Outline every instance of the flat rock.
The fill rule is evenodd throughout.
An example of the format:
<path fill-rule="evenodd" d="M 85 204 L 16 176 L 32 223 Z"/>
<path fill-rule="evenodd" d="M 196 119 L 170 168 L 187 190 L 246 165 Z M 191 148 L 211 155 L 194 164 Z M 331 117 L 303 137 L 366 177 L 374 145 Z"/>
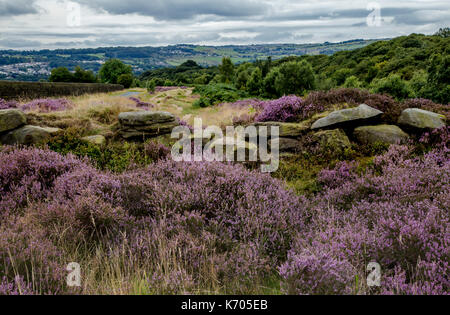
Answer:
<path fill-rule="evenodd" d="M 401 129 L 397 126 L 393 125 L 379 125 L 377 126 L 366 126 L 360 127 L 355 129 L 354 134 L 355 138 L 360 142 L 364 144 L 374 144 L 378 142 L 392 144 L 401 144 L 406 142 L 409 138 L 408 134 L 407 134 Z"/>
<path fill-rule="evenodd" d="M 124 112 L 119 114 L 119 121 L 122 126 L 143 126 L 164 123 L 174 122 L 176 119 L 174 115 L 170 113 L 166 112 L 144 111 L 139 111 L 137 112 Z"/>
<path fill-rule="evenodd" d="M 279 148 L 279 152 L 289 152 L 298 150 L 300 147 L 300 141 L 294 139 L 288 138 L 276 138 L 278 139 L 271 140 L 269 141 L 269 145 L 270 147 L 274 146 L 278 146 Z"/>
<path fill-rule="evenodd" d="M 157 137 L 163 135 L 170 134 L 175 127 L 179 126 L 179 124 L 174 122 L 172 123 L 164 123 L 166 124 L 161 123 L 150 125 L 145 126 L 123 127 L 118 133 L 125 139 L 141 137 L 151 137 L 149 138 Z"/>
<path fill-rule="evenodd" d="M 82 140 L 83 140 L 90 143 L 95 145 L 99 145 L 101 146 L 105 144 L 106 144 L 106 139 L 104 136 L 100 135 L 93 135 L 95 136 L 91 136 L 83 137 Z"/>
<path fill-rule="evenodd" d="M 0 142 L 3 144 L 12 145 L 16 144 L 23 145 L 27 145 L 38 144 L 43 142 L 48 139 L 53 135 L 61 131 L 61 129 L 57 128 L 42 127 L 27 125 L 20 128 L 11 131 L 5 134 L 0 137 Z"/>
<path fill-rule="evenodd" d="M 442 115 L 432 112 L 420 109 L 414 108 L 410 108 L 412 109 L 407 109 L 403 111 L 400 117 L 398 122 L 399 124 L 408 128 L 421 129 L 438 129 L 446 126 L 446 116 Z"/>
<path fill-rule="evenodd" d="M 279 127 L 279 131 L 280 131 L 279 137 L 288 137 L 296 138 L 301 136 L 306 133 L 309 129 L 311 125 L 307 123 L 309 122 L 295 123 L 273 122 L 263 122 L 259 123 L 256 123 L 252 125 L 258 128 L 261 127 L 269 127 L 267 128 L 268 134 L 268 136 L 271 136 L 271 127 Z"/>
<path fill-rule="evenodd" d="M 25 125 L 27 120 L 25 114 L 21 111 L 17 109 L 7 109 L 5 110 L 0 110 L 0 133 L 1 133 L 15 129 L 23 125 Z"/>
<path fill-rule="evenodd" d="M 363 104 L 356 108 L 345 109 L 333 112 L 326 117 L 322 118 L 317 121 L 312 125 L 311 129 L 315 130 L 317 129 L 330 128 L 344 125 L 353 124 L 378 118 L 384 113 L 365 104 Z"/>

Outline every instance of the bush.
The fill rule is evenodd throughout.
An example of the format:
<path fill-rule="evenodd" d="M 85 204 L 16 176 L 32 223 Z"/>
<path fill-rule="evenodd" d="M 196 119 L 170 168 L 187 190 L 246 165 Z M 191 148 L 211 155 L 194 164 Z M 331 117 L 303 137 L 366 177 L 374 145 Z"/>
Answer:
<path fill-rule="evenodd" d="M 194 89 L 193 93 L 197 93 L 201 95 L 201 99 L 197 102 L 197 106 L 206 107 L 212 105 L 216 105 L 220 103 L 229 102 L 234 102 L 239 99 L 244 98 L 248 96 L 244 91 L 239 90 L 233 86 L 228 84 L 211 84 L 204 86 L 198 86 Z"/>
<path fill-rule="evenodd" d="M 56 111 L 63 111 L 68 110 L 73 108 L 73 104 L 69 100 L 65 99 L 37 99 L 23 105 L 19 107 L 25 111 L 37 111 L 41 113 L 46 113 Z"/>
<path fill-rule="evenodd" d="M 411 91 L 409 85 L 398 75 L 394 74 L 389 76 L 386 78 L 375 80 L 372 84 L 372 89 L 374 93 L 388 94 L 400 100 L 406 99 L 414 96 L 413 92 Z"/>
<path fill-rule="evenodd" d="M 261 122 L 275 121 L 288 122 L 292 122 L 298 120 L 304 112 L 305 108 L 305 104 L 302 98 L 295 96 L 286 96 L 279 99 L 260 103 L 263 108 L 262 112 L 255 118 L 256 121 Z"/>
<path fill-rule="evenodd" d="M 323 171 L 319 178 L 325 190 L 305 206 L 307 227 L 299 233 L 290 252 L 288 261 L 279 269 L 284 280 L 284 287 L 289 293 L 308 294 L 318 294 L 377 293 L 368 289 L 363 279 L 367 278 L 366 267 L 372 260 L 382 265 L 382 289 L 378 293 L 389 294 L 447 294 L 450 284 L 447 275 L 448 262 L 447 254 L 449 214 L 447 210 L 450 205 L 446 193 L 449 188 L 450 163 L 448 157 L 448 148 L 444 145 L 436 148 L 431 152 L 422 157 L 412 157 L 410 148 L 403 146 L 391 146 L 390 151 L 374 160 L 374 164 L 363 173 L 358 173 L 358 164 L 340 164 L 335 169 Z M 447 133 L 447 139 L 443 139 L 444 144 L 449 142 Z"/>
<path fill-rule="evenodd" d="M 168 160 L 161 161 L 148 168 L 132 170 L 118 175 L 96 170 L 87 163 L 70 156 L 64 157 L 48 150 L 7 148 L 0 153 L 0 161 L 8 159 L 9 163 L 1 163 L 0 178 L 2 190 L 1 198 L 2 206 L 6 198 L 16 202 L 20 199 L 27 201 L 21 207 L 22 211 L 1 211 L 6 216 L 0 225 L 0 259 L 5 260 L 11 255 L 17 267 L 16 274 L 8 263 L 0 266 L 0 277 L 9 291 L 15 291 L 14 278 L 23 277 L 25 289 L 32 283 L 31 272 L 39 275 L 37 292 L 65 293 L 69 292 L 61 275 L 60 257 L 73 257 L 72 249 L 81 248 L 96 255 L 103 246 L 109 249 L 106 254 L 109 260 L 119 255 L 125 269 L 135 271 L 144 268 L 151 278 L 147 280 L 164 292 L 180 293 L 194 285 L 204 284 L 207 270 L 217 275 L 215 281 L 235 283 L 241 288 L 262 278 L 271 276 L 275 266 L 286 259 L 293 233 L 301 229 L 300 218 L 302 206 L 299 199 L 292 192 L 284 190 L 282 184 L 268 175 L 247 171 L 243 167 L 219 163 L 178 163 Z M 147 149 L 159 154 L 160 150 L 153 150 L 153 143 Z M 16 217 L 27 224 L 20 224 L 12 218 Z M 9 202 L 7 209 L 18 209 Z M 50 272 L 44 276 L 43 269 L 48 267 Z"/>
<path fill-rule="evenodd" d="M 133 75 L 126 73 L 128 74 L 123 74 L 119 76 L 117 80 L 117 84 L 123 85 L 126 88 L 130 88 L 133 83 L 134 79 Z"/>
<path fill-rule="evenodd" d="M 9 109 L 13 109 L 19 107 L 19 103 L 15 101 L 7 101 L 3 99 L 0 98 L 0 110 Z"/>

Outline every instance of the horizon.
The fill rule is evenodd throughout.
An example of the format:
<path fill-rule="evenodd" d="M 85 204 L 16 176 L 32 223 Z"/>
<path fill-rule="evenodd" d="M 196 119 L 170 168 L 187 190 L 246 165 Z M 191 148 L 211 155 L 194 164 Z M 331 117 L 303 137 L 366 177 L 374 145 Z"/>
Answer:
<path fill-rule="evenodd" d="M 219 2 L 207 0 L 169 0 L 152 3 L 142 0 L 132 0 L 127 2 L 96 0 L 92 1 L 82 0 L 0 0 L 0 27 L 3 31 L 0 35 L 0 50 L 13 50 L 17 51 L 125 47 L 161 47 L 181 45 L 214 46 L 238 46 L 261 45 L 338 43 L 354 39 L 374 40 L 392 38 L 416 33 L 430 35 L 439 29 L 447 26 L 450 19 L 450 3 L 446 1 L 390 1 L 335 0 L 307 1 L 282 0 L 275 3 L 268 0 L 228 0 Z"/>
<path fill-rule="evenodd" d="M 99 49 L 126 48 L 145 48 L 149 47 L 156 48 L 160 48 L 181 46 L 214 47 L 231 47 L 264 46 L 270 46 L 295 45 L 299 46 L 308 45 L 317 45 L 329 43 L 334 44 L 346 43 L 360 41 L 378 41 L 389 40 L 393 38 L 354 38 L 356 39 L 351 39 L 340 41 L 311 42 L 301 43 L 293 43 L 289 42 L 283 43 L 273 43 L 243 44 L 213 45 L 190 44 L 182 43 L 178 44 L 158 45 L 149 45 L 127 46 L 110 46 L 88 47 L 77 47 L 55 48 L 50 49 L 46 48 L 40 49 L 0 49 L 0 51 L 22 51 L 26 52 L 33 51 L 39 52 L 42 51 L 73 50 L 81 50 L 90 49 L 94 50 Z M 418 34 L 421 35 L 432 35 L 436 32 L 429 34 Z M 404 36 L 412 35 L 413 33 L 409 34 Z"/>

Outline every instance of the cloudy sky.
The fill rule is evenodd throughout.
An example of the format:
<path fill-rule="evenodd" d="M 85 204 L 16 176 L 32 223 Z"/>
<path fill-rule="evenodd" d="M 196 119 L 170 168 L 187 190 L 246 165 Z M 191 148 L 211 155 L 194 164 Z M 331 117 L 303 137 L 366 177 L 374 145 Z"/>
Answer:
<path fill-rule="evenodd" d="M 334 42 L 359 38 L 370 39 L 392 37 L 414 33 L 432 34 L 441 27 L 449 26 L 450 16 L 450 1 L 418 0 L 380 0 L 376 1 L 346 0 L 148 0 L 0 0 L 0 49 L 13 49 L 75 48 L 109 46 L 158 46 L 181 43 L 214 45 L 272 43 L 315 43 L 327 41 Z"/>

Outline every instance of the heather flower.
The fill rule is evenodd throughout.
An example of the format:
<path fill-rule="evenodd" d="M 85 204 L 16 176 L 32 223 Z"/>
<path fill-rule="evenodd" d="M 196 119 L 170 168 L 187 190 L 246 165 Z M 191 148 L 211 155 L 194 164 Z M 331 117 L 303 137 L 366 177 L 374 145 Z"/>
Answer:
<path fill-rule="evenodd" d="M 11 295 L 34 295 L 34 293 L 30 284 L 25 282 L 22 276 L 16 276 L 13 280 L 9 281 L 5 276 L 0 282 L 0 296 Z"/>
<path fill-rule="evenodd" d="M 448 195 L 450 188 L 450 161 L 446 147 L 439 144 L 435 149 L 421 157 L 414 157 L 412 149 L 405 146 L 392 146 L 386 154 L 375 158 L 374 165 L 361 174 L 357 173 L 357 164 L 339 164 L 334 170 L 324 170 L 318 178 L 324 186 L 324 191 L 305 204 L 305 228 L 299 232 L 294 242 L 287 262 L 281 266 L 280 273 L 289 292 L 304 294 L 335 293 L 339 294 L 356 293 L 370 293 L 370 289 L 361 284 L 361 279 L 366 279 L 365 268 L 370 261 L 381 263 L 383 275 L 383 293 L 398 294 L 445 294 L 449 290 L 448 267 L 448 229 L 450 221 L 448 210 L 450 206 Z M 351 277 L 360 279 L 357 289 Z"/>
<path fill-rule="evenodd" d="M 306 113 L 309 109 L 304 102 L 302 98 L 295 96 L 285 96 L 276 100 L 268 101 L 264 103 L 262 112 L 257 116 L 255 120 L 259 122 L 276 121 L 286 122 L 290 122 L 298 120 L 302 116 L 306 116 Z"/>
<path fill-rule="evenodd" d="M 7 101 L 5 100 L 0 98 L 0 110 L 8 109 L 12 109 L 17 108 L 19 107 L 19 103 L 15 101 Z"/>
<path fill-rule="evenodd" d="M 74 105 L 70 101 L 66 99 L 37 99 L 23 105 L 20 108 L 25 111 L 37 111 L 42 113 L 46 113 L 54 111 L 63 111 L 67 110 L 72 109 Z"/>
<path fill-rule="evenodd" d="M 155 106 L 155 105 L 143 101 L 138 98 L 132 97 L 128 98 L 137 104 L 135 105 L 140 108 L 147 109 L 154 108 Z"/>

